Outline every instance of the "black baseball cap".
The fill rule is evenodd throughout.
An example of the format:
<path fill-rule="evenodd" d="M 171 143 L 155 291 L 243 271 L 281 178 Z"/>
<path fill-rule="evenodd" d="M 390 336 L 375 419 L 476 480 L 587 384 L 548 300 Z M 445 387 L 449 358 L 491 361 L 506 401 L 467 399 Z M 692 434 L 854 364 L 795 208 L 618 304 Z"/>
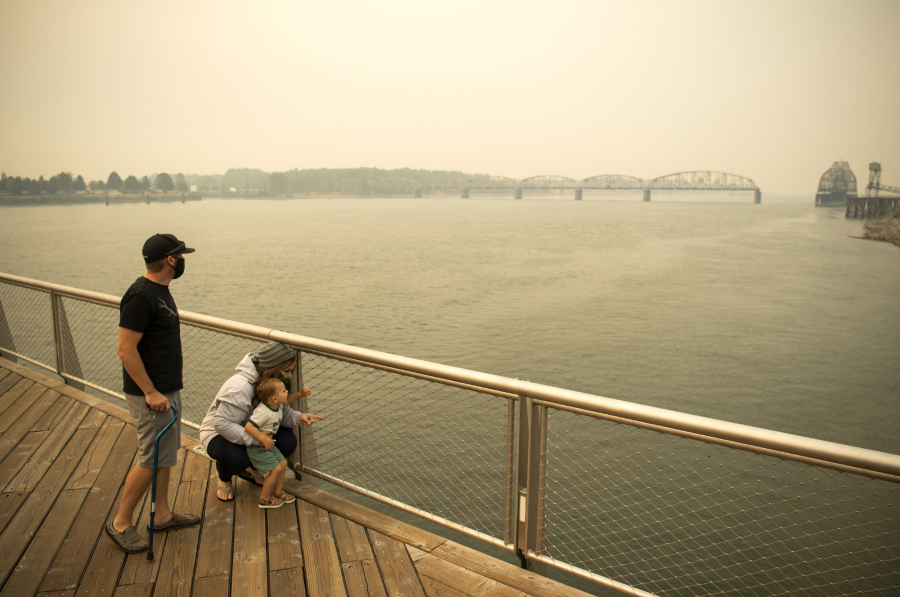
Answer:
<path fill-rule="evenodd" d="M 146 263 L 162 260 L 166 257 L 178 254 L 193 253 L 195 249 L 186 247 L 184 241 L 179 240 L 173 234 L 164 234 L 158 233 L 148 239 L 143 246 L 143 257 Z"/>

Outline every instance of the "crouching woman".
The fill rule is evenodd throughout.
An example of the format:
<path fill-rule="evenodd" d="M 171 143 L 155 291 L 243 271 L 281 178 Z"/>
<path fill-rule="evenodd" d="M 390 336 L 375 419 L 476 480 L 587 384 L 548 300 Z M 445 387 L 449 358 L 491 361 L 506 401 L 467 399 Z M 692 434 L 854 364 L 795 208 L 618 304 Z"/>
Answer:
<path fill-rule="evenodd" d="M 235 475 L 261 485 L 264 477 L 252 468 L 246 447 L 260 444 L 246 431 L 245 426 L 256 404 L 256 387 L 263 381 L 276 377 L 288 386 L 295 363 L 295 354 L 288 346 L 277 342 L 271 342 L 262 347 L 257 354 L 248 353 L 236 367 L 237 373 L 227 380 L 218 392 L 201 424 L 199 432 L 200 441 L 209 456 L 215 459 L 218 476 L 217 497 L 223 501 L 233 501 L 232 480 Z M 285 409 L 281 425 L 272 438 L 277 449 L 284 455 L 292 454 L 297 446 L 297 440 L 291 429 L 301 424 L 308 426 L 325 417 L 300 413 L 291 409 Z M 287 397 L 287 405 L 310 394 L 310 389 L 304 386 L 300 391 Z"/>

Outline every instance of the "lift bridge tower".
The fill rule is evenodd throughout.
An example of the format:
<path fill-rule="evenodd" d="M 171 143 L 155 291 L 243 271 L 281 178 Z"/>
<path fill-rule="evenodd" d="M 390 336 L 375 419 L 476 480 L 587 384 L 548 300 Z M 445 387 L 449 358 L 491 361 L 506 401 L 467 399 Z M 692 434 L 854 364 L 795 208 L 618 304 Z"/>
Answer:
<path fill-rule="evenodd" d="M 872 198 L 886 196 L 900 196 L 900 188 L 881 184 L 881 175 L 882 169 L 880 163 L 872 162 L 869 166 L 869 181 L 866 190 L 866 196 Z"/>
<path fill-rule="evenodd" d="M 900 211 L 900 188 L 881 184 L 881 173 L 882 169 L 880 163 L 872 162 L 869 166 L 869 181 L 867 185 L 865 197 L 847 197 L 845 218 L 886 218 Z"/>

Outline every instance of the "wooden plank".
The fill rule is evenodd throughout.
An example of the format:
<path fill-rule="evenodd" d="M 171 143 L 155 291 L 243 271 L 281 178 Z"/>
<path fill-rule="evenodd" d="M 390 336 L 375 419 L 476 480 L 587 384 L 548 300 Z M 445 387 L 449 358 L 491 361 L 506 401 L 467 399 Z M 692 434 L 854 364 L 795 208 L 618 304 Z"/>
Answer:
<path fill-rule="evenodd" d="M 147 561 L 145 553 L 127 555 L 126 562 L 119 580 L 119 584 L 140 584 L 150 582 L 156 582 L 161 559 L 158 555 L 164 553 L 168 533 L 158 533 L 154 538 L 154 544 L 155 560 Z M 184 464 L 185 454 L 184 450 L 179 450 L 176 466 L 171 468 L 169 482 L 168 501 L 170 505 L 176 503 L 181 474 Z M 146 539 L 148 532 L 150 501 L 148 488 L 141 508 L 137 508 L 138 516 L 135 525 L 140 535 Z M 132 429 L 126 429 L 125 433 L 129 434 Z"/>
<path fill-rule="evenodd" d="M 302 568 L 287 569 L 271 571 L 269 575 L 270 594 L 274 597 L 289 596 L 303 596 L 307 595 L 305 588 Z"/>
<path fill-rule="evenodd" d="M 0 458 L 4 458 L 26 434 L 32 431 L 33 426 L 52 409 L 59 408 L 65 409 L 67 405 L 64 398 L 55 392 L 44 389 L 44 393 L 39 391 L 43 386 L 35 385 L 23 394 L 16 404 L 6 411 L 0 418 L 8 417 L 0 439 Z M 15 416 L 15 421 L 11 420 Z"/>
<path fill-rule="evenodd" d="M 217 498 L 216 489 L 218 475 L 215 467 L 211 467 L 206 496 L 205 505 L 198 556 L 195 572 L 196 579 L 211 577 L 217 578 L 224 577 L 227 581 L 230 577 L 232 558 L 232 545 L 234 521 L 234 501 L 222 502 Z M 195 595 L 198 584 L 195 580 Z M 226 594 L 228 590 L 226 585 L 225 591 L 220 594 Z"/>
<path fill-rule="evenodd" d="M 92 411 L 92 413 L 99 413 L 102 426 L 96 429 L 97 435 L 87 454 L 73 473 L 66 489 L 91 488 L 105 464 L 125 424 L 98 411 Z M 91 422 L 90 417 L 81 424 L 82 429 Z"/>
<path fill-rule="evenodd" d="M 155 554 L 160 559 L 159 572 L 156 582 L 155 597 L 190 595 L 194 576 L 194 570 L 200 534 L 200 526 L 195 526 L 164 532 L 167 537 L 164 549 Z M 207 477 L 199 481 L 182 482 L 178 490 L 178 497 L 173 510 L 180 513 L 203 515 L 203 503 L 206 492 Z"/>
<path fill-rule="evenodd" d="M 4 376 L 0 382 L 0 397 L 8 390 L 17 384 L 22 378 L 19 376 L 6 370 L 0 370 Z"/>
<path fill-rule="evenodd" d="M 0 433 L 4 433 L 28 406 L 28 402 L 23 401 L 22 397 L 28 394 L 31 400 L 44 393 L 47 388 L 42 386 L 38 386 L 32 381 L 28 379 L 23 379 L 9 390 L 0 401 Z M 15 409 L 15 414 L 10 413 Z M 33 396 L 27 392 L 32 392 Z"/>
<path fill-rule="evenodd" d="M 6 493 L 0 494 L 0 532 L 1 534 L 29 495 L 21 491 L 14 493 Z"/>
<path fill-rule="evenodd" d="M 371 542 L 374 555 L 382 576 L 386 590 L 391 597 L 425 597 L 424 590 L 418 577 L 417 573 L 404 544 L 370 529 L 368 532 Z"/>
<path fill-rule="evenodd" d="M 53 464 L 26 500 L 17 513 L 0 535 L 0 551 L 4 556 L 0 561 L 0 582 L 5 581 L 14 563 L 22 554 L 39 526 L 55 501 L 62 488 L 77 465 L 93 438 L 89 430 L 77 430 L 61 455 Z"/>
<path fill-rule="evenodd" d="M 210 472 L 210 460 L 203 458 L 191 451 L 185 450 L 185 462 L 181 477 L 181 482 L 198 481 L 203 481 L 204 483 L 208 480 Z"/>
<path fill-rule="evenodd" d="M 100 411 L 127 424 L 134 425 L 133 420 L 125 407 L 119 407 L 105 400 L 90 395 L 82 391 L 67 385 L 63 385 L 54 389 L 58 392 L 85 404 L 96 410 Z M 123 406 L 126 403 L 122 401 Z"/>
<path fill-rule="evenodd" d="M 435 556 L 426 554 L 423 558 L 416 562 L 415 566 L 426 592 L 429 597 L 434 597 L 446 595 L 463 595 L 471 597 L 522 597 L 526 594 L 521 591 L 497 582 Z"/>
<path fill-rule="evenodd" d="M 6 369 L 0 368 L 0 381 L 1 381 L 10 374 L 10 371 Z"/>
<path fill-rule="evenodd" d="M 117 587 L 114 597 L 150 597 L 153 593 L 154 587 L 154 583 L 143 583 L 141 584 L 137 584 L 121 586 Z"/>
<path fill-rule="evenodd" d="M 75 588 L 98 540 L 110 542 L 103 532 L 103 526 L 109 516 L 117 495 L 134 460 L 137 449 L 136 435 L 127 431 L 120 434 L 82 507 L 40 587 L 42 591 L 56 591 Z"/>
<path fill-rule="evenodd" d="M 52 409 L 46 412 L 35 422 L 30 431 L 35 432 L 45 431 L 49 432 L 56 428 L 61 423 L 67 420 L 70 407 L 77 402 L 67 397 L 61 397 Z"/>
<path fill-rule="evenodd" d="M 5 458 L 25 435 L 29 432 L 38 419 L 61 398 L 59 394 L 48 390 L 36 384 L 29 390 L 11 407 L 0 417 L 5 420 L 0 423 L 2 434 L 0 441 L 0 458 Z"/>
<path fill-rule="evenodd" d="M 309 485 L 288 478 L 285 482 L 285 490 L 305 501 L 336 514 L 341 517 L 374 530 L 386 536 L 429 552 L 446 541 L 445 539 L 389 517 Z"/>
<path fill-rule="evenodd" d="M 464 593 L 452 587 L 444 585 L 433 579 L 423 577 L 421 581 L 427 597 L 475 597 L 465 593 Z"/>
<path fill-rule="evenodd" d="M 45 440 L 49 436 L 49 432 L 30 432 L 21 440 L 5 459 L 0 462 L 0 492 L 4 491 L 7 486 Z"/>
<path fill-rule="evenodd" d="M 333 513 L 331 517 L 332 527 L 338 551 L 341 561 L 345 563 L 350 562 L 375 559 L 369 541 L 365 527 L 343 518 Z"/>
<path fill-rule="evenodd" d="M 268 568 L 270 572 L 295 568 L 303 568 L 303 557 L 299 534 L 299 528 L 296 505 L 296 504 L 286 504 L 280 508 L 266 511 L 268 551 Z"/>
<path fill-rule="evenodd" d="M 0 592 L 0 597 L 16 597 L 35 594 L 41 581 L 51 562 L 51 554 L 55 554 L 63 541 L 87 494 L 88 488 L 71 491 L 64 491 L 59 497 L 30 544 L 20 559 Z"/>
<path fill-rule="evenodd" d="M 74 597 L 75 593 L 74 589 L 71 590 L 54 592 L 42 592 L 38 593 L 35 597 Z"/>
<path fill-rule="evenodd" d="M 341 566 L 347 590 L 348 597 L 388 597 L 379 572 L 377 564 L 374 559 L 343 562 Z"/>
<path fill-rule="evenodd" d="M 92 411 L 86 406 L 74 403 L 68 411 L 66 420 L 51 431 L 50 436 L 46 439 L 7 487 L 6 491 L 19 491 L 30 492 L 36 487 L 45 473 L 54 464 L 61 453 L 68 450 L 67 443 L 77 430 L 88 434 L 92 445 L 96 435 L 93 429 L 79 429 L 80 422 L 86 418 L 105 418 L 104 414 Z M 81 463 L 84 452 L 75 455 L 78 459 L 76 465 Z M 63 396 L 61 400 L 71 401 Z"/>
<path fill-rule="evenodd" d="M 333 536 L 328 512 L 316 506 L 298 499 L 297 506 L 307 585 L 309 594 L 324 597 L 342 597 L 346 596 L 336 545 Z"/>
<path fill-rule="evenodd" d="M 20 364 L 9 361 L 0 357 L 0 365 L 13 372 L 34 382 L 46 381 L 48 382 L 55 381 L 46 376 Z M 55 382 L 59 384 L 63 382 Z"/>
<path fill-rule="evenodd" d="M 221 575 L 219 576 L 213 576 L 195 579 L 192 593 L 192 597 L 222 597 L 228 595 L 229 587 L 229 575 Z M 304 592 L 296 595 L 305 595 Z M 277 595 L 273 593 L 273 597 Z M 283 595 L 290 595 L 286 593 Z"/>
<path fill-rule="evenodd" d="M 495 580 L 499 583 L 527 593 L 536 597 L 588 597 L 588 594 L 576 589 L 533 573 L 450 541 L 431 552 L 434 556 L 453 563 L 482 576 Z"/>
<path fill-rule="evenodd" d="M 430 554 L 429 553 L 407 545 L 407 550 L 413 563 L 415 564 L 419 561 Z"/>
<path fill-rule="evenodd" d="M 124 563 L 126 554 L 119 549 L 104 533 L 98 540 L 95 536 L 95 545 L 89 561 L 80 580 L 75 580 L 78 585 L 75 597 L 97 597 L 113 595 L 116 587 L 116 582 Z M 119 491 L 108 516 L 104 523 L 114 518 L 121 499 L 121 491 Z"/>
<path fill-rule="evenodd" d="M 231 597 L 268 597 L 268 574 L 266 558 L 266 544 L 265 515 L 263 509 L 258 508 L 259 489 L 257 485 L 235 478 L 233 484 L 235 494 L 234 549 L 233 569 L 231 583 Z"/>
<path fill-rule="evenodd" d="M 0 395 L 0 415 L 4 414 L 9 407 L 15 404 L 21 395 L 23 394 L 35 384 L 29 380 L 17 376 L 18 380 L 13 386 Z"/>

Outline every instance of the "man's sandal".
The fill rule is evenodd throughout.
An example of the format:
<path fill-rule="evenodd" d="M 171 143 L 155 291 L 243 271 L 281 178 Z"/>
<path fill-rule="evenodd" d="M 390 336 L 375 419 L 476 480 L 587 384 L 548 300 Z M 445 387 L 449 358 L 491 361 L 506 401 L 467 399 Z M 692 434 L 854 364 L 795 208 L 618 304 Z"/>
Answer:
<path fill-rule="evenodd" d="M 159 532 L 169 530 L 173 530 L 181 528 L 193 526 L 199 524 L 201 520 L 199 516 L 191 514 L 180 514 L 173 511 L 172 516 L 167 522 L 155 523 L 153 528 L 154 532 Z M 149 522 L 147 526 L 148 532 L 150 529 Z"/>
<path fill-rule="evenodd" d="M 279 495 L 273 494 L 273 496 L 281 500 L 286 504 L 292 504 L 297 500 L 294 496 L 283 491 Z"/>
<path fill-rule="evenodd" d="M 266 500 L 260 499 L 258 504 L 259 508 L 264 509 L 271 509 L 280 508 L 284 503 L 284 501 L 273 496 Z"/>
<path fill-rule="evenodd" d="M 224 488 L 217 484 L 217 500 L 225 502 L 231 502 L 234 500 L 233 491 L 233 485 L 231 484 Z M 225 498 L 219 497 L 219 493 L 223 494 L 226 496 Z"/>

